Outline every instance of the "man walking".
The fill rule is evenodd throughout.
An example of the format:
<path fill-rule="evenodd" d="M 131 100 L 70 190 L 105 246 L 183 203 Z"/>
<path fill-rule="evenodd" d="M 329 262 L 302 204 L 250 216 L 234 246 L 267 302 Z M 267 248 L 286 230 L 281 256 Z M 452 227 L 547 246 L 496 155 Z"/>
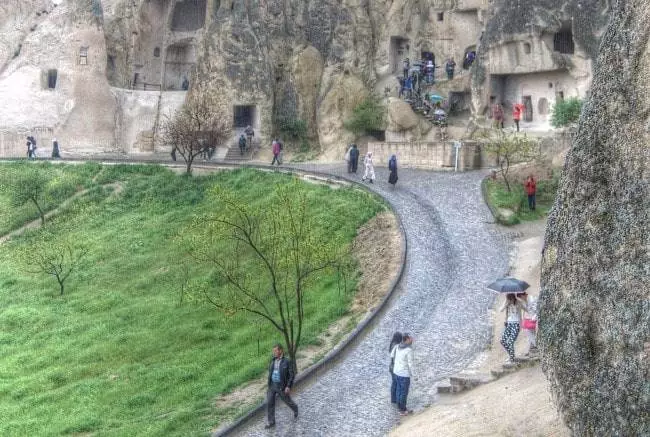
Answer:
<path fill-rule="evenodd" d="M 298 418 L 298 407 L 290 397 L 290 393 L 295 377 L 292 364 L 288 359 L 284 357 L 282 345 L 276 344 L 273 348 L 273 357 L 270 363 L 269 368 L 267 399 L 267 414 L 268 422 L 265 428 L 268 429 L 275 426 L 275 405 L 276 395 L 294 411 L 294 418 Z"/>
<path fill-rule="evenodd" d="M 406 407 L 408 393 L 409 391 L 411 376 L 413 376 L 413 356 L 412 345 L 413 339 L 409 334 L 404 333 L 402 342 L 394 347 L 391 352 L 391 356 L 394 360 L 393 372 L 396 377 L 397 387 L 397 402 L 399 411 L 401 416 L 407 416 L 410 412 Z"/>
<path fill-rule="evenodd" d="M 271 163 L 271 167 L 276 161 L 278 166 L 282 163 L 281 162 L 280 154 L 282 149 L 280 144 L 279 139 L 276 138 L 273 142 L 272 145 L 273 159 Z"/>
<path fill-rule="evenodd" d="M 238 142 L 240 150 L 240 155 L 243 156 L 246 148 L 247 143 L 243 133 L 241 135 Z"/>

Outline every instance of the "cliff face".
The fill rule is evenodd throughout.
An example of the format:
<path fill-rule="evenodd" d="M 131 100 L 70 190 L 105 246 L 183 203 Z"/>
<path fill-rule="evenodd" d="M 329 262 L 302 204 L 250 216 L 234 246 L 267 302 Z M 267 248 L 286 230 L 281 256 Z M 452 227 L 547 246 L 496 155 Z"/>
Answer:
<path fill-rule="evenodd" d="M 557 199 L 548 223 L 543 260 L 539 339 L 541 343 L 544 369 L 550 381 L 565 419 L 575 435 L 614 436 L 650 435 L 650 358 L 650 147 L 650 27 L 650 3 L 644 0 L 621 0 L 613 3 L 610 23 L 603 37 L 597 62 L 591 96 L 582 113 L 577 138 L 567 158 Z"/>
<path fill-rule="evenodd" d="M 319 143 L 326 158 L 340 157 L 353 136 L 342 127 L 354 108 L 370 93 L 395 97 L 403 60 L 432 56 L 440 68 L 450 56 L 457 62 L 457 75 L 453 81 L 438 81 L 434 91 L 443 94 L 452 93 L 463 110 L 470 99 L 470 73 L 461 68 L 463 56 L 479 46 L 473 81 L 474 112 L 482 113 L 493 94 L 509 102 L 526 94 L 543 122 L 557 95 L 584 95 L 591 81 L 591 61 L 607 9 L 607 1 L 557 0 L 524 1 L 520 0 L 352 0 L 8 0 L 0 5 L 0 18 L 4 39 L 0 39 L 0 100 L 42 108 L 27 114 L 9 111 L 1 122 L 18 139 L 26 129 L 43 128 L 79 149 L 120 149 L 128 152 L 149 151 L 158 146 L 160 119 L 181 105 L 186 96 L 185 85 L 189 82 L 189 93 L 207 94 L 236 128 L 252 123 L 266 146 L 281 124 L 305 120 L 311 144 Z M 399 141 L 425 138 L 431 125 L 393 123 L 395 116 L 386 124 L 386 139 Z M 576 52 L 562 55 L 553 41 L 559 33 Z M 58 82 L 53 89 L 42 83 L 41 76 L 50 70 L 58 70 Z M 90 128 L 99 135 L 91 141 L 86 134 Z M 23 38 L 23 48 L 14 56 Z M 445 76 L 441 67 L 436 77 Z M 84 117 L 71 116 L 75 110 Z M 82 52 L 88 55 L 82 65 Z"/>

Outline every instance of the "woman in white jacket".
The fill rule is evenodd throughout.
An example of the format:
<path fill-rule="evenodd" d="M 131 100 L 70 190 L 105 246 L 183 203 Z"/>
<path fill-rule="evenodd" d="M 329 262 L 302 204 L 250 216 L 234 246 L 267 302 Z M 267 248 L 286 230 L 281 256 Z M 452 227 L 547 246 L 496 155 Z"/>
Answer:
<path fill-rule="evenodd" d="M 365 158 L 364 159 L 365 170 L 364 174 L 362 178 L 362 181 L 369 179 L 370 184 L 371 182 L 372 184 L 375 178 L 375 174 L 374 167 L 372 159 L 372 152 L 368 152 Z"/>
<path fill-rule="evenodd" d="M 413 353 L 412 346 L 413 339 L 409 334 L 404 333 L 402 342 L 394 347 L 390 355 L 394 360 L 393 372 L 396 378 L 397 386 L 397 403 L 400 415 L 404 416 L 408 415 L 410 411 L 406 407 L 407 400 L 410 384 L 410 380 L 413 375 Z"/>

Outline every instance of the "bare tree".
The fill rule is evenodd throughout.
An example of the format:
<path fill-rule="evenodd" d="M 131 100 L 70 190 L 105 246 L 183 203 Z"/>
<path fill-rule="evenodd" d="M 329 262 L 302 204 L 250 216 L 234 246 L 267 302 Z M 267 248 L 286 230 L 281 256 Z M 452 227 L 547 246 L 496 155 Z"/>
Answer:
<path fill-rule="evenodd" d="M 487 153 L 495 158 L 499 167 L 499 171 L 506 185 L 507 191 L 510 192 L 511 188 L 508 176 L 511 164 L 519 162 L 529 161 L 537 158 L 540 156 L 538 140 L 527 136 L 528 135 L 513 132 L 509 133 L 504 131 L 503 129 L 483 128 L 478 135 L 483 143 Z"/>
<path fill-rule="evenodd" d="M 28 272 L 38 274 L 46 274 L 54 277 L 59 285 L 60 295 L 64 295 L 65 282 L 75 270 L 79 268 L 89 251 L 87 247 L 74 242 L 67 238 L 58 238 L 51 234 L 44 234 L 39 241 L 25 248 L 21 256 L 28 267 Z"/>
<path fill-rule="evenodd" d="M 277 186 L 271 208 L 263 210 L 257 209 L 238 199 L 232 194 L 218 189 L 215 191 L 220 205 L 210 216 L 199 219 L 191 233 L 190 251 L 197 261 L 215 267 L 215 277 L 203 290 L 208 301 L 218 309 L 227 314 L 242 312 L 248 313 L 267 321 L 283 335 L 287 351 L 295 366 L 297 351 L 300 345 L 305 317 L 305 303 L 314 280 L 326 271 L 342 273 L 349 269 L 347 252 L 335 243 L 316 237 L 305 191 L 297 182 Z"/>
<path fill-rule="evenodd" d="M 196 157 L 207 153 L 223 143 L 230 135 L 231 128 L 224 120 L 223 115 L 218 106 L 212 103 L 207 98 L 197 97 L 187 101 L 180 110 L 172 116 L 168 115 L 163 125 L 163 136 L 165 143 L 171 146 L 174 153 L 178 153 L 183 159 L 186 164 L 186 173 L 191 175 L 191 167 Z"/>

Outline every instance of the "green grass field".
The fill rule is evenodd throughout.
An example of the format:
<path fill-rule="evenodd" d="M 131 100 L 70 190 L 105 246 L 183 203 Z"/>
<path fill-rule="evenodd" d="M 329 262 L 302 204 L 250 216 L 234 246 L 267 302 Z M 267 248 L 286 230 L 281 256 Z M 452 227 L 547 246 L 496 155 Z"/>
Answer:
<path fill-rule="evenodd" d="M 533 221 L 547 216 L 554 202 L 558 184 L 558 177 L 556 174 L 552 180 L 537 180 L 536 208 L 534 211 L 529 210 L 527 197 L 522 184 L 515 183 L 511 182 L 511 192 L 507 191 L 505 183 L 500 180 L 487 179 L 484 183 L 486 184 L 487 196 L 488 203 L 494 208 L 500 208 L 512 211 L 514 214 L 507 218 L 500 216 L 496 218 L 501 224 L 508 225 L 512 225 L 517 224 L 523 221 Z"/>
<path fill-rule="evenodd" d="M 277 184 L 288 183 L 292 176 L 248 170 L 240 170 L 190 178 L 178 176 L 159 166 L 108 166 L 86 165 L 42 165 L 43 170 L 67 182 L 69 188 L 49 201 L 49 209 L 82 187 L 91 189 L 45 224 L 52 235 L 66 235 L 89 246 L 90 252 L 83 267 L 67 281 L 65 294 L 59 297 L 56 281 L 44 275 L 29 273 L 18 255 L 44 232 L 40 228 L 0 245 L 0 419 L 0 436 L 45 436 L 78 435 L 116 436 L 177 436 L 206 435 L 222 418 L 237 412 L 216 410 L 214 398 L 264 373 L 271 345 L 281 339 L 269 326 L 243 315 L 227 317 L 191 294 L 181 301 L 177 264 L 184 257 L 178 237 L 180 229 L 195 217 L 216 206 L 208 192 L 215 185 L 231 188 L 250 204 L 263 208 L 270 203 L 269 194 Z M 380 200 L 363 191 L 306 184 L 311 209 L 320 227 L 319 232 L 348 245 L 356 234 L 356 229 L 386 207 Z M 323 275 L 309 294 L 303 344 L 313 343 L 329 324 L 348 311 L 352 295 L 340 292 L 334 277 Z M 36 215 L 28 204 L 16 211 L 7 204 L 7 196 L 0 196 L 0 229 L 3 235 Z M 0 164 L 0 183 L 21 166 L 26 164 Z M 193 264 L 191 274 L 194 279 L 208 274 L 208 268 Z M 120 181 L 123 190 L 116 195 L 103 184 Z"/>

